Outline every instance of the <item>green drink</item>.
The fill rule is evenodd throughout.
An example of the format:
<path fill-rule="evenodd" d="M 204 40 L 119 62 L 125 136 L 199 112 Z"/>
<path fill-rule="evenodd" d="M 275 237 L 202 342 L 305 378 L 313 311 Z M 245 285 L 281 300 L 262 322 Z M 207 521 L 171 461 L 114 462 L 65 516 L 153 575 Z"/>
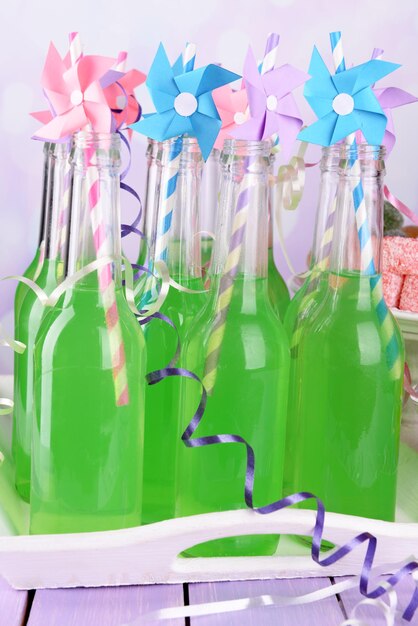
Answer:
<path fill-rule="evenodd" d="M 23 499 L 28 502 L 30 498 L 31 452 L 31 445 L 33 414 L 33 355 L 36 336 L 41 324 L 41 320 L 45 314 L 45 308 L 32 290 L 29 289 L 21 305 L 17 327 L 17 339 L 27 346 L 25 351 L 21 354 L 15 354 L 14 394 L 13 447 L 13 453 L 16 470 L 15 482 L 17 490 Z M 57 261 L 45 258 L 39 277 L 36 282 L 49 295 L 58 284 L 58 275 L 63 269 Z"/>
<path fill-rule="evenodd" d="M 315 316 L 307 325 L 299 347 L 301 355 L 294 369 L 295 385 L 303 386 L 303 394 L 289 394 L 289 426 L 296 435 L 287 448 L 293 470 L 293 491 L 311 491 L 322 499 L 327 510 L 391 521 L 394 519 L 402 386 L 402 376 L 393 379 L 388 369 L 384 347 L 384 339 L 375 306 L 371 299 L 370 278 L 354 273 L 330 274 L 330 290 Z M 397 342 L 402 345 L 401 335 L 396 323 L 391 316 L 390 324 Z"/>
<path fill-rule="evenodd" d="M 279 317 L 283 321 L 290 302 L 289 292 L 286 283 L 275 265 L 274 258 L 273 249 L 269 247 L 268 254 L 268 291 L 270 300 L 274 310 Z"/>
<path fill-rule="evenodd" d="M 178 140 L 168 140 L 160 143 L 157 158 L 157 189 L 147 189 L 147 198 L 156 193 L 154 223 L 154 230 L 150 230 L 150 267 L 156 261 L 165 261 L 171 278 L 186 288 L 203 292 L 199 199 L 202 168 L 202 155 L 196 139 L 184 137 L 179 147 Z M 148 386 L 146 390 L 146 408 L 144 454 L 144 475 L 142 519 L 145 524 L 175 517 L 175 470 L 179 448 L 183 445 L 178 435 L 180 377 L 172 376 L 155 385 Z M 177 367 L 183 365 L 184 338 L 190 326 L 204 305 L 207 298 L 205 293 L 186 293 L 171 287 L 160 312 L 174 323 L 176 330 L 160 319 L 152 319 L 144 328 L 148 357 L 148 372 L 167 367 L 176 354 L 177 344 L 180 338 L 181 352 Z M 137 295 L 141 308 L 155 300 L 156 290 L 146 278 L 143 292 Z M 176 195 L 168 229 L 165 199 L 168 192 Z M 178 170 L 173 169 L 172 153 L 181 150 Z M 176 186 L 172 189 L 172 178 L 177 173 Z"/>
<path fill-rule="evenodd" d="M 365 145 L 350 147 L 342 145 L 325 149 L 323 158 L 338 162 L 338 184 L 331 251 L 322 257 L 322 262 L 329 260 L 329 272 L 320 274 L 321 279 L 315 291 L 306 290 L 305 301 L 312 295 L 317 304 L 301 306 L 301 314 L 296 322 L 293 343 L 297 335 L 297 346 L 291 349 L 291 381 L 289 389 L 285 491 L 310 491 L 322 499 L 328 511 L 392 521 L 395 513 L 396 483 L 403 381 L 404 349 L 399 327 L 384 304 L 379 262 L 381 250 L 382 229 L 384 150 L 378 147 Z M 360 245 L 357 217 L 353 201 L 353 189 L 361 187 L 364 194 L 361 237 Z M 312 508 L 314 503 L 308 502 L 301 507 Z M 330 241 L 330 231 L 323 238 Z M 352 168 L 353 158 L 359 162 Z"/>
<path fill-rule="evenodd" d="M 122 289 L 118 167 L 120 141 L 119 136 L 85 131 L 75 134 L 74 173 L 68 259 L 65 276 L 69 279 L 95 259 L 109 256 L 113 260 L 69 286 L 58 303 L 43 320 L 37 336 L 34 355 L 34 399 L 35 413 L 32 438 L 32 465 L 30 533 L 58 533 L 108 530 L 138 525 L 141 520 L 144 418 L 146 359 L 145 340 L 139 324 L 129 308 Z M 98 249 L 90 205 L 87 200 L 92 178 L 98 180 L 95 205 L 95 218 L 105 234 Z M 87 156 L 92 152 L 100 156 L 100 177 L 92 168 Z"/>
<path fill-rule="evenodd" d="M 23 301 L 30 289 L 25 283 L 19 282 L 16 288 L 14 303 L 14 316 L 16 328 L 19 324 L 19 317 L 20 311 Z M 23 276 L 32 280 L 34 279 L 39 263 L 41 251 L 38 246 L 35 256 L 32 261 L 23 274 Z"/>
<path fill-rule="evenodd" d="M 178 434 L 180 377 L 173 376 L 155 385 L 146 387 L 146 409 L 144 463 L 144 478 L 142 520 L 144 524 L 174 517 L 175 497 L 175 463 L 179 448 L 183 445 Z M 181 292 L 171 287 L 161 310 L 176 326 L 181 345 L 181 354 L 178 366 L 183 366 L 184 338 L 188 330 L 205 303 L 206 295 L 202 293 L 192 294 Z M 144 331 L 148 356 L 148 372 L 166 367 L 175 355 L 178 339 L 177 334 L 171 326 L 162 320 L 154 319 L 145 325 Z M 186 280 L 178 277 L 173 278 L 189 289 L 203 290 L 202 280 L 198 278 Z"/>
<path fill-rule="evenodd" d="M 98 289 L 96 276 L 92 275 L 65 295 L 62 302 L 45 317 L 38 335 L 35 352 L 35 392 L 34 457 L 31 499 L 31 533 L 57 533 L 107 530 L 139 525 L 141 508 L 145 367 L 145 350 L 144 339 L 137 322 L 127 307 L 122 290 L 118 288 L 116 296 L 128 367 L 129 405 L 116 406 L 110 350 L 105 321 L 105 314 Z"/>
<path fill-rule="evenodd" d="M 15 304 L 15 337 L 27 346 L 23 354 L 15 354 L 14 383 L 14 392 L 15 402 L 12 446 L 16 469 L 15 485 L 20 495 L 25 501 L 29 501 L 30 493 L 31 458 L 31 439 L 33 416 L 33 353 L 35 341 L 45 309 L 33 291 L 25 285 L 25 289 L 17 292 Z M 63 258 L 64 247 L 62 234 L 66 230 L 68 215 L 64 185 L 64 176 L 68 166 L 69 146 L 65 144 L 47 144 L 45 151 L 47 170 L 44 175 L 44 208 L 42 216 L 42 226 L 43 263 L 35 283 L 50 295 L 62 279 L 64 268 Z M 32 262 L 30 269 L 34 268 L 36 262 Z M 23 298 L 18 305 L 23 293 Z"/>
<path fill-rule="evenodd" d="M 223 171 L 220 198 L 220 207 L 211 272 L 211 297 L 185 339 L 184 366 L 202 378 L 208 393 L 206 412 L 193 438 L 225 434 L 241 436 L 255 451 L 254 506 L 264 506 L 280 498 L 282 493 L 287 395 L 289 366 L 289 345 L 284 329 L 269 300 L 267 262 L 268 228 L 267 205 L 268 143 L 227 140 L 221 159 Z M 246 450 L 244 445 L 233 443 L 207 445 L 194 448 L 183 447 L 179 453 L 176 514 L 180 516 L 246 508 L 244 493 L 246 469 Z M 276 534 L 222 538 L 186 550 L 188 556 L 241 556 L 274 554 L 279 538 Z M 181 382 L 181 418 L 179 436 L 183 433 L 197 409 L 202 389 L 196 381 L 184 378 Z M 238 239 L 234 216 L 243 205 L 247 212 L 242 238 Z"/>
<path fill-rule="evenodd" d="M 288 373 L 288 345 L 284 330 L 267 300 L 267 278 L 248 279 L 241 276 L 235 279 L 234 291 L 228 315 L 213 395 L 209 396 L 206 411 L 195 438 L 218 434 L 239 434 L 253 447 L 256 460 L 254 500 L 256 506 L 262 506 L 279 499 L 282 493 Z M 181 450 L 177 505 L 178 516 L 245 508 L 244 493 L 246 462 L 246 451 L 243 445 L 223 444 Z M 259 535 L 230 538 L 208 543 L 187 551 L 188 555 L 201 556 L 273 554 L 277 548 L 278 536 Z M 211 311 L 205 319 L 201 316 L 185 347 L 185 366 L 199 375 L 203 375 L 207 344 L 211 329 Z M 195 381 L 182 379 L 182 431 L 186 428 L 198 406 L 201 390 Z"/>

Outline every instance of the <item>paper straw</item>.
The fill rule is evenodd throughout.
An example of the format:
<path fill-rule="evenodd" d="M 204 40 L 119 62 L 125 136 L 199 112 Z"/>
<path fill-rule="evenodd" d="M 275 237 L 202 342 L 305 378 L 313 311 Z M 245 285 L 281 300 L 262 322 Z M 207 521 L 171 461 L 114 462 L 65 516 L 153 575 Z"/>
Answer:
<path fill-rule="evenodd" d="M 120 51 L 118 55 L 116 63 L 114 67 L 114 70 L 120 72 L 124 72 L 125 70 L 126 63 L 128 54 L 126 51 Z"/>
<path fill-rule="evenodd" d="M 279 40 L 280 38 L 277 33 L 270 33 L 267 40 L 266 45 L 264 56 L 261 66 L 260 72 L 262 75 L 274 69 L 277 57 Z"/>
<path fill-rule="evenodd" d="M 250 171 L 252 162 L 247 158 L 246 170 L 240 188 L 232 228 L 228 255 L 219 286 L 219 291 L 217 297 L 215 321 L 209 338 L 203 378 L 203 383 L 207 393 L 211 394 L 215 386 L 220 355 L 226 327 L 226 321 L 233 293 L 234 281 L 238 271 L 243 241 L 245 235 L 250 196 L 250 189 L 253 184 L 248 173 Z"/>
<path fill-rule="evenodd" d="M 209 340 L 204 370 L 203 383 L 208 394 L 212 394 L 215 386 L 219 359 L 226 327 L 226 321 L 233 293 L 234 281 L 239 265 L 243 240 L 245 233 L 250 195 L 250 189 L 253 184 L 249 175 L 254 163 L 253 159 L 247 157 L 246 166 L 246 173 L 241 184 L 233 224 L 227 261 L 220 281 L 216 307 L 216 316 Z M 276 33 L 271 33 L 268 37 L 263 61 L 261 65 L 261 74 L 274 69 L 276 59 L 279 37 Z"/>
<path fill-rule="evenodd" d="M 69 42 L 70 46 L 69 48 L 71 64 L 73 66 L 79 61 L 82 56 L 82 51 L 81 40 L 78 32 L 71 32 L 69 36 Z"/>
<path fill-rule="evenodd" d="M 379 323 L 382 329 L 387 362 L 392 377 L 396 379 L 402 374 L 402 364 L 397 339 L 395 335 L 393 322 L 383 296 L 382 278 L 381 274 L 377 274 L 374 261 L 372 241 L 369 227 L 364 192 L 361 177 L 361 167 L 358 159 L 356 139 L 354 133 L 347 137 L 347 143 L 350 152 L 349 163 L 353 177 L 358 177 L 359 181 L 354 187 L 352 192 L 358 236 L 360 245 L 361 263 L 361 272 L 370 276 L 370 283 L 372 291 L 372 299 L 375 305 Z M 346 66 L 343 51 L 341 32 L 337 31 L 330 34 L 331 45 L 336 73 L 345 70 Z M 375 49 L 377 55 L 384 53 L 379 49 Z"/>
<path fill-rule="evenodd" d="M 277 58 L 279 41 L 280 37 L 277 33 L 270 33 L 267 39 L 265 51 L 263 60 L 260 67 L 260 72 L 262 75 L 268 72 L 274 70 Z M 274 133 L 271 138 L 272 146 L 278 146 L 279 142 L 279 137 L 277 133 Z"/>
<path fill-rule="evenodd" d="M 193 71 L 195 63 L 196 51 L 196 45 L 192 43 L 188 42 L 186 45 L 183 55 L 183 71 L 186 72 Z"/>
<path fill-rule="evenodd" d="M 182 135 L 172 141 L 168 159 L 168 163 L 164 169 L 164 178 L 161 183 L 162 200 L 159 204 L 157 218 L 157 232 L 155 244 L 154 261 L 162 261 L 167 262 L 168 258 L 168 244 L 174 208 L 177 200 L 177 185 L 183 142 Z M 193 71 L 196 54 L 196 46 L 192 43 L 187 43 L 183 55 L 183 72 Z M 145 284 L 145 291 L 141 298 L 140 309 L 155 299 L 156 295 L 155 290 L 155 282 L 150 275 Z"/>
<path fill-rule="evenodd" d="M 98 282 L 105 312 L 105 320 L 109 340 L 116 405 L 121 406 L 129 404 L 126 358 L 117 305 L 115 284 L 113 279 L 111 263 L 103 267 L 98 269 Z M 87 197 L 89 206 L 94 245 L 97 258 L 111 255 L 112 251 L 111 240 L 103 222 L 103 211 L 99 172 L 97 165 L 97 155 L 95 147 L 89 147 L 85 149 L 86 161 L 86 173 Z M 70 33 L 70 56 L 72 64 L 78 63 L 82 55 L 81 43 L 78 33 Z M 90 125 L 86 130 L 91 131 Z"/>
<path fill-rule="evenodd" d="M 115 284 L 112 274 L 112 265 L 109 263 L 98 270 L 99 289 L 102 297 L 109 342 L 116 403 L 117 406 L 127 405 L 129 401 L 126 358 L 117 304 Z M 87 160 L 86 179 L 88 191 L 87 192 L 93 236 L 94 245 L 97 258 L 112 255 L 112 241 L 103 221 L 103 210 L 99 171 L 97 165 L 97 155 L 95 147 L 88 147 L 85 151 Z"/>

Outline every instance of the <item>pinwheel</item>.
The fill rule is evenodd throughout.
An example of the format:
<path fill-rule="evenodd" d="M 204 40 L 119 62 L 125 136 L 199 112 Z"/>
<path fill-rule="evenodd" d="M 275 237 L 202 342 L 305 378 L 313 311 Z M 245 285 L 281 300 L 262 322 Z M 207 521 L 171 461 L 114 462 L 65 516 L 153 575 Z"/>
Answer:
<path fill-rule="evenodd" d="M 150 93 L 157 112 L 149 115 L 131 125 L 131 128 L 160 142 L 184 134 L 197 137 L 204 159 L 208 157 L 221 127 L 222 123 L 212 97 L 213 90 L 238 79 L 239 75 L 212 64 L 189 72 L 177 73 L 176 66 L 174 70 L 170 65 L 164 47 L 160 44 L 147 78 L 146 83 Z"/>
<path fill-rule="evenodd" d="M 372 145 L 379 145 L 382 141 L 387 123 L 387 118 L 380 103 L 373 90 L 373 83 L 397 69 L 400 65 L 380 60 L 373 59 L 365 63 L 332 75 L 315 46 L 312 56 L 309 69 L 309 73 L 312 77 L 306 84 L 304 93 L 307 100 L 317 116 L 318 120 L 300 132 L 298 138 L 304 141 L 325 146 L 330 146 L 345 138 L 356 131 L 361 131 L 367 142 Z"/>
<path fill-rule="evenodd" d="M 111 69 L 116 59 L 97 55 L 82 56 L 75 65 L 69 65 L 68 61 L 61 58 L 53 43 L 51 43 L 48 52 L 41 80 L 45 95 L 50 105 L 51 113 L 45 112 L 39 112 L 32 115 L 45 124 L 37 131 L 34 138 L 50 141 L 58 141 L 89 125 L 97 132 L 109 132 L 111 128 L 111 112 L 99 80 Z"/>
<path fill-rule="evenodd" d="M 127 72 L 111 70 L 101 79 L 100 83 L 104 91 L 107 103 L 112 111 L 117 129 L 123 124 L 129 125 L 137 121 L 140 115 L 141 109 L 133 90 L 146 80 L 146 75 L 138 70 L 132 69 Z"/>
<path fill-rule="evenodd" d="M 244 123 L 249 118 L 247 93 L 245 89 L 234 91 L 229 85 L 225 85 L 213 91 L 213 99 L 221 119 L 222 125 L 214 145 L 215 148 L 222 149 L 224 144 L 224 140 L 230 137 L 233 130 L 238 126 Z"/>
<path fill-rule="evenodd" d="M 289 154 L 303 122 L 298 108 L 291 92 L 296 88 L 306 82 L 309 77 L 306 73 L 299 70 L 288 64 L 272 70 L 264 74 L 260 74 L 257 63 L 251 48 L 249 48 L 244 65 L 244 73 L 243 77 L 248 97 L 250 117 L 247 121 L 233 130 L 231 134 L 237 139 L 262 140 L 269 139 L 273 134 L 277 134 L 285 156 Z"/>
<path fill-rule="evenodd" d="M 396 137 L 394 123 L 392 113 L 392 109 L 418 101 L 418 98 L 408 92 L 396 87 L 387 87 L 389 88 L 375 89 L 373 90 L 375 95 L 387 118 L 387 125 L 382 142 L 386 149 L 387 156 L 393 148 L 396 141 Z"/>

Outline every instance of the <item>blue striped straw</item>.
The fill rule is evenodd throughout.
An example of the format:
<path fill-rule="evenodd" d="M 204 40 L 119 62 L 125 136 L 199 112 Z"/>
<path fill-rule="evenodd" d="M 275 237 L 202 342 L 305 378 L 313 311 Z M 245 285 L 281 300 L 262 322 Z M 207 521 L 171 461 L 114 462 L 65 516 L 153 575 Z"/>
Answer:
<path fill-rule="evenodd" d="M 361 176 L 361 168 L 359 164 L 355 132 L 347 137 L 347 144 L 349 148 L 349 165 L 354 176 L 358 176 L 359 180 L 352 191 L 361 255 L 361 271 L 370 277 L 370 284 L 372 292 L 372 300 L 375 306 L 379 323 L 382 329 L 387 362 L 392 378 L 396 379 L 402 375 L 403 367 L 397 339 L 394 330 L 393 322 L 384 299 L 381 273 L 377 273 L 373 255 L 373 249 Z M 336 73 L 345 71 L 346 67 L 343 51 L 341 31 L 330 33 L 330 37 L 334 63 Z M 372 57 L 378 56 L 383 52 L 376 48 Z"/>
<path fill-rule="evenodd" d="M 183 142 L 182 136 L 178 136 L 171 144 L 168 158 L 168 162 L 166 166 L 168 170 L 168 178 L 162 185 L 162 200 L 159 204 L 157 218 L 157 232 L 155 244 L 154 258 L 149 265 L 151 270 L 155 261 L 162 261 L 167 262 L 168 258 L 168 244 L 174 209 L 177 198 L 177 185 Z M 155 280 L 150 275 L 145 284 L 145 290 L 141 298 L 140 308 L 154 301 L 158 295 Z M 185 73 L 193 70 L 196 56 L 196 48 L 195 44 L 187 43 L 183 55 L 183 69 Z"/>

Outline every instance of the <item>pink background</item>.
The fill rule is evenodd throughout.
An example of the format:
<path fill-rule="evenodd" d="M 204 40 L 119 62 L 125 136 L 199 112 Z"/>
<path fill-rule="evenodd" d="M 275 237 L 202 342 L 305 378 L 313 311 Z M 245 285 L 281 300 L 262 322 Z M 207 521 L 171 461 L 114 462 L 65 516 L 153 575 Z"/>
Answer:
<path fill-rule="evenodd" d="M 381 82 L 381 86 L 393 84 L 418 94 L 418 8 L 416 0 L 350 0 L 345 2 L 324 0 L 154 0 L 95 1 L 76 0 L 66 3 L 55 0 L 3 0 L 0 7 L 1 39 L 0 128 L 2 144 L 0 155 L 0 187 L 2 206 L 0 213 L 0 276 L 24 271 L 34 254 L 38 233 L 42 155 L 42 145 L 30 139 L 37 123 L 28 116 L 29 111 L 44 107 L 39 85 L 39 80 L 49 40 L 53 39 L 59 50 L 66 51 L 68 31 L 80 31 L 86 53 L 100 53 L 115 56 L 120 49 L 129 51 L 129 63 L 147 72 L 160 39 L 164 41 L 173 60 L 188 40 L 198 44 L 198 63 L 219 62 L 230 69 L 240 73 L 247 46 L 251 43 L 257 57 L 262 57 L 267 33 L 274 29 L 281 34 L 279 64 L 288 62 L 307 70 L 313 43 L 331 64 L 328 32 L 339 29 L 343 31 L 346 58 L 349 65 L 368 60 L 374 47 L 385 49 L 385 58 L 403 65 L 395 74 Z M 392 191 L 418 213 L 418 179 L 415 153 L 418 137 L 418 103 L 394 113 L 398 141 L 387 165 L 387 181 Z M 296 270 L 302 270 L 311 241 L 318 186 L 318 170 L 308 171 L 304 198 L 297 211 L 284 216 L 284 230 L 289 253 Z M 143 195 L 145 141 L 136 135 L 133 146 L 134 157 L 130 180 Z M 7 331 L 12 329 L 12 311 L 14 284 L 4 282 L 0 288 L 0 319 Z M 0 371 L 11 371 L 10 351 L 0 347 Z M 297 97 L 307 123 L 314 117 L 299 91 Z M 128 221 L 133 215 L 133 206 L 123 201 L 123 220 Z M 150 102 L 144 90 L 138 89 L 138 96 L 146 110 L 150 110 Z M 307 154 L 307 160 L 316 160 L 318 150 L 310 147 Z M 281 258 L 280 265 L 284 275 L 289 276 L 289 271 Z M 134 255 L 135 243 L 127 250 Z"/>

